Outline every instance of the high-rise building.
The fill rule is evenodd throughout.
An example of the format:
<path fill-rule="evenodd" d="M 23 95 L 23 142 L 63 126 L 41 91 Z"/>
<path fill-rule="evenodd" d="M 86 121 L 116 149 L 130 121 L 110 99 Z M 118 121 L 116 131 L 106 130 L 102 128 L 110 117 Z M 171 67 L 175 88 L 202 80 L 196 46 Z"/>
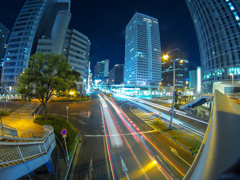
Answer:
<path fill-rule="evenodd" d="M 169 60 L 165 61 L 162 62 L 162 79 L 163 77 L 162 84 L 164 86 L 172 86 L 173 84 L 173 58 L 175 61 L 175 87 L 180 89 L 184 91 L 184 87 L 188 86 L 189 80 L 189 68 L 188 55 L 187 53 L 182 51 L 179 49 L 175 49 L 173 50 L 168 52 L 169 58 Z"/>
<path fill-rule="evenodd" d="M 202 80 L 205 91 L 210 92 L 214 91 L 215 88 L 223 92 L 228 92 L 232 87 L 232 80 L 234 80 L 234 87 L 240 87 L 240 18 L 240 4 L 239 0 L 210 0 L 212 1 L 206 0 L 201 1 L 197 0 L 185 0 L 191 15 L 195 28 L 198 40 L 199 45 L 201 62 L 202 70 Z"/>
<path fill-rule="evenodd" d="M 90 41 L 87 36 L 74 29 L 72 30 L 68 29 L 66 34 L 63 51 L 63 55 L 65 56 L 72 67 L 72 69 L 77 71 L 81 74 L 81 78 L 80 82 L 76 83 L 78 84 L 78 89 L 81 93 L 85 93 L 87 89 L 88 89 L 90 84 L 89 80 L 90 72 L 90 63 L 89 59 L 90 49 Z"/>
<path fill-rule="evenodd" d="M 5 48 L 6 48 L 6 44 L 9 33 L 9 29 L 5 27 L 1 22 L 0 25 L 0 59 L 1 61 L 4 56 Z"/>
<path fill-rule="evenodd" d="M 97 62 L 97 63 L 94 67 L 94 80 L 103 80 L 108 77 L 109 71 L 109 60 L 107 59 L 99 62 Z"/>
<path fill-rule="evenodd" d="M 189 86 L 191 90 L 195 93 L 199 94 L 203 91 L 205 90 L 203 88 L 202 90 L 201 79 L 201 67 L 195 67 L 190 70 L 192 71 L 189 71 Z"/>
<path fill-rule="evenodd" d="M 125 38 L 125 57 L 124 82 L 128 84 L 143 85 L 157 85 L 161 80 L 161 55 L 160 36 L 158 23 L 158 19 L 152 17 L 147 15 L 136 12 L 126 27 Z"/>
<path fill-rule="evenodd" d="M 51 31 L 56 18 L 56 14 L 61 10 L 70 10 L 70 0 L 26 0 L 26 1 L 21 10 L 12 29 L 8 42 L 8 47 L 5 54 L 3 67 L 2 78 L 2 86 L 8 87 L 16 84 L 15 80 L 28 66 L 30 56 L 35 53 L 38 41 L 43 35 L 50 38 Z"/>
<path fill-rule="evenodd" d="M 109 72 L 109 85 L 118 84 L 124 83 L 123 82 L 123 76 L 124 68 L 124 64 L 116 64 Z"/>
<path fill-rule="evenodd" d="M 63 50 L 63 47 L 66 34 L 71 17 L 71 12 L 70 14 L 69 10 L 60 10 L 56 15 L 55 21 L 54 22 L 53 27 L 51 31 L 50 37 L 48 37 L 45 35 L 43 35 L 41 39 L 38 40 L 37 49 L 36 51 L 38 52 L 49 53 L 62 54 Z"/>
<path fill-rule="evenodd" d="M 5 48 L 6 50 L 7 46 L 6 44 L 9 33 L 9 29 L 5 27 L 1 22 L 0 24 L 0 63 L 1 61 L 0 68 L 0 78 L 1 80 L 2 72 L 2 68 L 3 60 L 5 59 L 3 59 L 5 52 Z"/>

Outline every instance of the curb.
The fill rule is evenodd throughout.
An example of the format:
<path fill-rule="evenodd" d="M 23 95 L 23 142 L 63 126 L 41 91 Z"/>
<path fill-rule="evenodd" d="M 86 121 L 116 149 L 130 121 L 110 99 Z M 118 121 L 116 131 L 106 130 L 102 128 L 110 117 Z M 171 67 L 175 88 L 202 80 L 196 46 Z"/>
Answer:
<path fill-rule="evenodd" d="M 161 130 L 159 128 L 152 124 L 152 126 L 154 126 L 154 128 L 155 128 L 160 132 L 172 140 L 177 144 L 179 145 L 190 153 L 192 154 L 190 155 L 194 156 L 197 154 L 192 153 L 193 152 L 186 147 L 171 137 L 167 134 Z"/>
<path fill-rule="evenodd" d="M 63 179 L 65 180 L 69 179 L 70 180 L 73 178 L 74 172 L 78 157 L 80 149 L 81 149 L 82 141 L 82 136 L 78 129 L 75 126 L 68 122 L 77 132 L 78 136 L 78 140 L 74 150 L 73 155 L 69 164 L 68 163 L 68 167 Z M 73 163 L 73 167 L 72 165 Z M 69 170 L 71 169 L 71 171 Z M 69 172 L 70 171 L 70 174 Z M 69 176 L 71 177 L 68 177 Z"/>

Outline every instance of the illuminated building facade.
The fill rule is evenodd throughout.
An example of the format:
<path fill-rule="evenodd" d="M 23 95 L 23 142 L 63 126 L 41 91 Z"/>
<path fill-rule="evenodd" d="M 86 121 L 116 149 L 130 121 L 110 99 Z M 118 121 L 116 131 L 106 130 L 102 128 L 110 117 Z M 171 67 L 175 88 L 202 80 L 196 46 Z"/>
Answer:
<path fill-rule="evenodd" d="M 99 62 L 97 62 L 97 63 L 94 67 L 94 80 L 102 80 L 102 81 L 107 78 L 108 78 L 109 72 L 109 60 L 107 59 Z"/>
<path fill-rule="evenodd" d="M 189 68 L 188 55 L 187 53 L 182 51 L 179 49 L 175 49 L 173 50 L 168 52 L 169 58 L 168 60 L 162 62 L 162 85 L 166 87 L 167 86 L 172 86 L 173 84 L 173 63 L 172 59 L 175 59 L 175 85 L 176 89 L 179 88 L 180 90 L 184 90 L 184 88 L 188 87 L 189 79 Z"/>
<path fill-rule="evenodd" d="M 190 71 L 189 72 L 189 87 L 194 93 L 195 95 L 195 93 L 199 94 L 203 91 L 204 93 L 204 89 L 202 89 L 201 80 L 201 67 L 195 67 Z"/>
<path fill-rule="evenodd" d="M 152 17 L 147 15 L 136 12 L 126 27 L 125 34 L 125 55 L 124 82 L 128 84 L 143 85 L 158 85 L 161 80 L 161 55 L 160 36 L 158 23 L 158 19 Z"/>
<path fill-rule="evenodd" d="M 185 0 L 191 15 L 195 28 L 198 40 L 199 45 L 201 62 L 202 70 L 202 80 L 205 92 L 212 92 L 217 89 L 224 93 L 228 93 L 232 86 L 232 79 L 234 82 L 233 86 L 234 86 L 236 90 L 240 88 L 240 4 L 239 0 L 210 0 L 212 1 L 206 0 L 202 1 L 196 0 Z"/>
<path fill-rule="evenodd" d="M 123 82 L 123 76 L 124 68 L 124 64 L 116 64 L 109 72 L 109 85 L 118 84 L 124 83 Z"/>
<path fill-rule="evenodd" d="M 70 0 L 26 0 L 16 20 L 9 37 L 8 43 L 8 47 L 5 54 L 3 67 L 2 78 L 2 85 L 6 89 L 10 88 L 16 84 L 16 78 L 28 67 L 29 61 L 29 57 L 36 52 L 36 48 L 39 40 L 44 34 L 46 37 L 50 37 L 51 32 L 54 22 L 56 18 L 56 14 L 61 10 L 70 10 Z"/>
<path fill-rule="evenodd" d="M 81 74 L 81 78 L 80 82 L 76 83 L 78 84 L 78 89 L 81 93 L 85 93 L 88 88 L 89 88 L 90 84 L 89 85 L 90 67 L 90 63 L 89 59 L 90 51 L 90 41 L 87 36 L 74 29 L 72 30 L 68 29 L 66 35 L 64 43 L 64 46 L 62 54 L 66 57 L 68 61 L 71 65 L 73 70 L 77 71 Z"/>
<path fill-rule="evenodd" d="M 0 78 L 1 80 L 2 70 L 2 63 L 3 65 L 2 61 L 5 59 L 3 59 L 5 52 L 6 47 L 7 49 L 7 44 L 6 44 L 9 33 L 9 29 L 5 27 L 1 22 L 0 25 L 0 63 L 1 61 L 0 71 L 1 75 L 0 73 Z"/>
<path fill-rule="evenodd" d="M 1 22 L 0 25 L 0 58 L 2 59 L 4 55 L 5 49 L 7 45 L 6 44 L 9 33 L 9 29 L 5 27 Z"/>

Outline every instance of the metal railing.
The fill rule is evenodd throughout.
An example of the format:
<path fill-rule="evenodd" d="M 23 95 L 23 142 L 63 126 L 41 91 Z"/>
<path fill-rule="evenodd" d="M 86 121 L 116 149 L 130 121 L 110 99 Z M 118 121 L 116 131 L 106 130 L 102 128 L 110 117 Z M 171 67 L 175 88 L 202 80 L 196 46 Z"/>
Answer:
<path fill-rule="evenodd" d="M 187 103 L 184 104 L 180 106 L 180 110 L 181 109 L 194 103 L 195 102 L 196 102 L 203 98 L 209 99 L 213 99 L 213 95 L 211 94 L 203 94 L 198 96 L 197 97 L 197 98 L 187 102 Z"/>
<path fill-rule="evenodd" d="M 7 125 L 3 124 L 0 124 L 0 136 L 7 136 L 18 137 L 18 134 L 16 129 Z"/>
<path fill-rule="evenodd" d="M 22 138 L 12 137 L 0 136 L 0 139 L 4 139 L 4 141 L 0 141 L 0 168 L 3 167 L 12 165 L 18 163 L 22 163 L 29 160 L 42 155 L 48 152 L 48 150 L 55 139 L 53 127 L 51 126 L 45 126 L 44 129 L 45 129 L 45 133 L 42 138 Z"/>
<path fill-rule="evenodd" d="M 239 138 L 240 134 L 239 127 L 240 127 L 240 123 L 239 119 L 240 115 L 240 106 L 233 101 L 225 95 L 215 89 L 215 93 L 212 111 L 212 116 L 209 121 L 209 123 L 204 139 L 200 148 L 198 154 L 195 159 L 183 180 L 191 180 L 230 179 L 239 179 L 240 153 L 239 155 L 240 143 Z"/>

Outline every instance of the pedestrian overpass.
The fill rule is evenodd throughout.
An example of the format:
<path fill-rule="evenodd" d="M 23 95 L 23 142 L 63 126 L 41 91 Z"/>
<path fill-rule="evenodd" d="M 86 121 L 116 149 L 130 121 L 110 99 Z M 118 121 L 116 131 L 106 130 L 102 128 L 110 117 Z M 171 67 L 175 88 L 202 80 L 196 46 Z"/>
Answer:
<path fill-rule="evenodd" d="M 189 101 L 186 103 L 180 106 L 181 111 L 182 110 L 187 107 L 189 107 L 193 108 L 197 106 L 201 105 L 209 101 L 212 101 L 213 99 L 213 95 L 209 94 L 204 94 L 199 96 L 198 95 L 197 99 L 196 99 Z"/>
<path fill-rule="evenodd" d="M 8 179 L 9 180 L 21 178 L 23 176 L 32 173 L 34 170 L 43 165 L 46 164 L 48 171 L 54 171 L 51 161 L 51 155 L 56 145 L 56 142 L 53 127 L 48 125 L 44 127 L 44 135 L 39 138 L 22 138 L 18 137 L 17 130 L 9 126 L 0 123 L 0 180 L 4 180 Z"/>

